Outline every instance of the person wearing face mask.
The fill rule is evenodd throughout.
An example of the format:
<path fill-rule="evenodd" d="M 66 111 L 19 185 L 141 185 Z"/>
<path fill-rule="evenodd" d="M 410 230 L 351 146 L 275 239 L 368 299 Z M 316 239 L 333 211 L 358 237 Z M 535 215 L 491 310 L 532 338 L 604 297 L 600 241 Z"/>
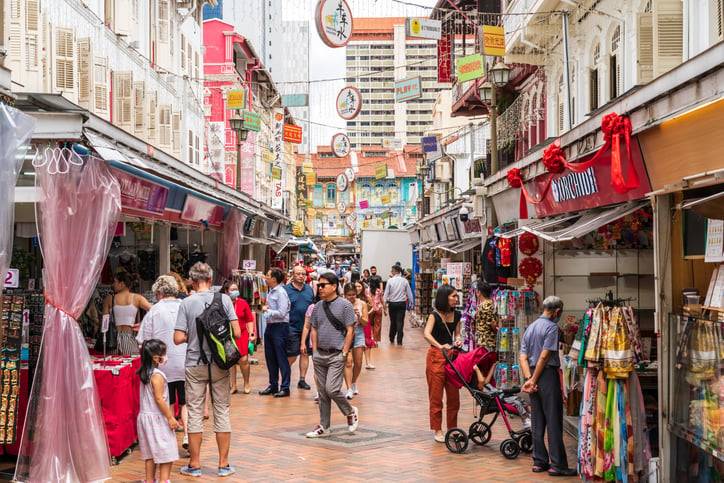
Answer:
<path fill-rule="evenodd" d="M 248 303 L 241 297 L 238 285 L 232 281 L 227 281 L 222 286 L 221 293 L 225 293 L 230 297 L 239 321 L 241 332 L 241 336 L 235 340 L 241 356 L 238 365 L 241 371 L 244 382 L 243 394 L 250 394 L 250 373 L 249 350 L 249 340 L 255 340 L 255 319 Z M 231 387 L 230 388 L 231 394 L 235 394 L 238 392 L 236 376 L 236 371 L 237 365 L 233 365 L 230 370 Z"/>
<path fill-rule="evenodd" d="M 560 360 L 558 351 L 559 339 L 558 323 L 563 309 L 563 302 L 558 296 L 549 296 L 542 303 L 543 314 L 526 329 L 521 345 L 519 359 L 521 371 L 526 381 L 521 390 L 530 393 L 532 425 L 533 451 L 533 464 L 532 471 L 537 473 L 547 471 L 550 476 L 576 476 L 576 470 L 569 468 L 563 438 L 563 400 L 560 375 Z M 546 448 L 544 436 L 547 431 L 550 454 Z"/>
<path fill-rule="evenodd" d="M 174 277 L 167 275 L 161 275 L 151 287 L 157 301 L 146 314 L 141 323 L 136 339 L 141 344 L 145 341 L 156 339 L 161 340 L 166 346 L 165 363 L 159 365 L 159 369 L 165 376 L 168 383 L 169 401 L 171 409 L 177 401 L 184 433 L 183 444 L 184 449 L 188 446 L 187 423 L 187 414 L 185 390 L 185 371 L 184 364 L 187 347 L 186 343 L 178 345 L 174 344 L 173 339 L 174 329 L 181 301 L 177 296 L 179 290 L 177 281 Z"/>

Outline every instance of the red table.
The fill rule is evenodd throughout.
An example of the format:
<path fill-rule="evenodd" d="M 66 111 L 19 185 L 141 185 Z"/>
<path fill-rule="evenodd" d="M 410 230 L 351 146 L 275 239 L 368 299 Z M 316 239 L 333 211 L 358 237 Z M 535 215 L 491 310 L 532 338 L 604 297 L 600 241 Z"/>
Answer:
<path fill-rule="evenodd" d="M 119 458 L 137 439 L 136 421 L 139 411 L 140 403 L 139 398 L 140 380 L 136 372 L 140 366 L 140 358 L 136 357 L 131 364 L 120 366 L 107 365 L 105 369 L 95 369 L 94 374 L 100 402 L 102 409 L 111 456 Z"/>

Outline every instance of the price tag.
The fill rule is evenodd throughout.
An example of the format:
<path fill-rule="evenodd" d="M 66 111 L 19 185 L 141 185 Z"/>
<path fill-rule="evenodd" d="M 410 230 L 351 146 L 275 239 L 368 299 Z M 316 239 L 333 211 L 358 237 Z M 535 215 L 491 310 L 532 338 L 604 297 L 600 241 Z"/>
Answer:
<path fill-rule="evenodd" d="M 242 264 L 242 268 L 245 270 L 255 270 L 256 268 L 256 260 L 243 260 Z"/>
<path fill-rule="evenodd" d="M 101 332 L 103 333 L 107 333 L 109 329 L 110 317 L 109 313 L 102 316 L 102 321 Z"/>
<path fill-rule="evenodd" d="M 19 269 L 9 268 L 5 278 L 4 285 L 5 288 L 19 288 Z"/>

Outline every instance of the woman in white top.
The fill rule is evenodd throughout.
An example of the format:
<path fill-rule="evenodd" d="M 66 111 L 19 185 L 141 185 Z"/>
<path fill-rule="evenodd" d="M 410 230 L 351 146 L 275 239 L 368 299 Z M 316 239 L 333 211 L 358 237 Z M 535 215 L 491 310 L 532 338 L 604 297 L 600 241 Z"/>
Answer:
<path fill-rule="evenodd" d="M 103 315 L 109 314 L 113 311 L 111 322 L 115 321 L 115 325 L 118 330 L 118 341 L 117 352 L 122 355 L 139 355 L 139 345 L 135 338 L 135 332 L 139 327 L 138 321 L 139 309 L 146 311 L 151 310 L 151 304 L 141 295 L 131 293 L 132 280 L 130 275 L 126 272 L 118 272 L 114 277 L 111 286 L 115 295 L 109 295 L 105 298 L 103 306 Z"/>
<path fill-rule="evenodd" d="M 176 345 L 173 341 L 174 329 L 181 301 L 177 296 L 179 290 L 177 281 L 174 277 L 167 275 L 161 275 L 153 284 L 152 289 L 157 301 L 144 317 L 136 339 L 141 345 L 145 340 L 157 339 L 163 341 L 166 345 L 167 363 L 159 368 L 164 374 L 168 383 L 170 405 L 173 409 L 174 403 L 178 403 L 184 431 L 184 448 L 188 443 L 188 437 L 186 432 L 187 422 L 187 414 L 185 396 L 185 359 L 187 347 L 186 343 Z"/>

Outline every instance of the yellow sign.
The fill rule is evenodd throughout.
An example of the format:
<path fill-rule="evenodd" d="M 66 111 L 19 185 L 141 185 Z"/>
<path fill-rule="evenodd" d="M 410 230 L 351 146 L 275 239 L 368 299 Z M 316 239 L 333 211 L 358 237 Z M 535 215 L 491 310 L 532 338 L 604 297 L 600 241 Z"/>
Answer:
<path fill-rule="evenodd" d="M 310 162 L 304 162 L 302 165 L 302 172 L 305 174 L 312 174 L 313 172 L 313 164 Z"/>
<path fill-rule="evenodd" d="M 314 173 L 309 173 L 305 175 L 306 179 L 306 182 L 307 186 L 311 186 L 315 184 L 316 182 L 316 174 Z"/>
<path fill-rule="evenodd" d="M 245 104 L 245 90 L 228 90 L 227 93 L 227 109 L 240 109 L 244 108 Z"/>
<path fill-rule="evenodd" d="M 261 157 L 263 162 L 273 163 L 274 161 L 274 155 L 271 151 L 267 150 L 262 150 Z"/>
<path fill-rule="evenodd" d="M 385 205 L 390 204 L 391 200 L 390 195 L 382 195 L 380 198 L 380 200 L 381 204 Z"/>
<path fill-rule="evenodd" d="M 316 214 L 316 210 L 313 208 L 309 208 L 307 211 L 307 215 L 310 217 L 314 217 Z"/>
<path fill-rule="evenodd" d="M 483 51 L 485 55 L 492 56 L 506 56 L 505 41 L 505 35 L 503 27 L 484 25 L 482 26 L 483 34 Z"/>

